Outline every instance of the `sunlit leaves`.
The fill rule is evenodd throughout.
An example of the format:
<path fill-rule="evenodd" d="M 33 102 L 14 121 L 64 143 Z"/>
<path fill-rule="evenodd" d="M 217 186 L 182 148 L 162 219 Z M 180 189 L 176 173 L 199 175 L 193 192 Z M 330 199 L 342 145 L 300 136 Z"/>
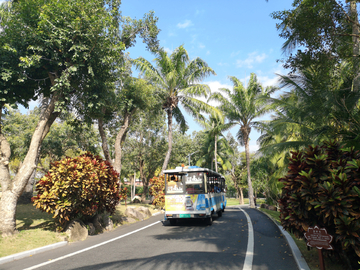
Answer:
<path fill-rule="evenodd" d="M 87 219 L 92 217 L 96 214 L 106 211 L 111 213 L 115 211 L 115 208 L 120 198 L 119 191 L 118 174 L 107 161 L 103 161 L 100 157 L 87 153 L 75 158 L 67 158 L 53 163 L 51 168 L 45 176 L 37 183 L 36 188 L 37 195 L 32 199 L 35 206 L 43 211 L 51 213 L 58 224 L 60 229 L 63 229 L 67 222 L 72 219 L 77 218 Z"/>

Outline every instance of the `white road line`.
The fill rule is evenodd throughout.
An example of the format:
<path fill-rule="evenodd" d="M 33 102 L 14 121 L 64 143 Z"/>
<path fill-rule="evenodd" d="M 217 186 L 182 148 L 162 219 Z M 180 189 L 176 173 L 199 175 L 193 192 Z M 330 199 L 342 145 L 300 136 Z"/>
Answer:
<path fill-rule="evenodd" d="M 254 235 L 252 223 L 250 217 L 243 209 L 239 208 L 242 212 L 243 211 L 247 219 L 248 225 L 248 242 L 246 256 L 245 258 L 243 270 L 250 270 L 252 269 L 254 250 Z"/>
<path fill-rule="evenodd" d="M 24 269 L 25 270 L 29 270 L 36 269 L 43 266 L 56 262 L 61 260 L 84 252 L 101 246 L 117 240 L 125 237 L 138 232 L 152 226 L 161 222 L 162 221 L 158 221 L 156 222 L 151 224 L 137 230 L 131 232 L 112 239 L 95 245 L 78 251 L 71 253 L 66 255 L 37 265 Z"/>

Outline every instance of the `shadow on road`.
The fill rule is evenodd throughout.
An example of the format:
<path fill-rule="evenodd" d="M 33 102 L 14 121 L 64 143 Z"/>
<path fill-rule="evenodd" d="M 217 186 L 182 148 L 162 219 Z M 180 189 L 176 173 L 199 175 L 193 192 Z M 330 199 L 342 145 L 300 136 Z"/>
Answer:
<path fill-rule="evenodd" d="M 213 269 L 242 269 L 243 265 L 243 259 L 239 255 L 239 260 L 234 260 L 233 254 L 226 253 L 202 252 L 179 252 L 175 253 L 170 253 L 152 257 L 127 260 L 122 260 L 106 263 L 101 263 L 94 265 L 78 268 L 78 270 L 99 269 L 145 269 L 149 270 L 154 269 L 158 270 L 167 269 L 202 269 L 206 270 Z"/>

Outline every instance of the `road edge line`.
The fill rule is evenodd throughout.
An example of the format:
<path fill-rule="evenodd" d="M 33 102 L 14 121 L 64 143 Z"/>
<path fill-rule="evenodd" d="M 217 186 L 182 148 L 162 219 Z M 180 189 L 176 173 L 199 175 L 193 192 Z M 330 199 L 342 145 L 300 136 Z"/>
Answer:
<path fill-rule="evenodd" d="M 98 247 L 109 243 L 125 237 L 143 230 L 147 228 L 157 224 L 161 222 L 162 221 L 157 221 L 153 223 L 141 228 L 131 232 L 125 234 L 95 245 L 89 247 L 84 249 L 79 250 L 75 252 L 68 254 L 46 262 L 32 266 L 23 270 L 29 270 L 36 269 L 43 266 L 59 261 L 64 259 L 84 252 Z"/>
<path fill-rule="evenodd" d="M 249 215 L 241 208 L 239 208 L 245 215 L 247 219 L 248 227 L 248 241 L 246 255 L 244 262 L 243 270 L 251 270 L 252 268 L 254 252 L 254 233 L 251 219 Z"/>

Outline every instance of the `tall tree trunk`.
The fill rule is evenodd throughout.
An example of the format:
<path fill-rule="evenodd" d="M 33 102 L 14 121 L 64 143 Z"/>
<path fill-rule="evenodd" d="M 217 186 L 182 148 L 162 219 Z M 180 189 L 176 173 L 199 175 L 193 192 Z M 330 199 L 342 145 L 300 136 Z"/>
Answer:
<path fill-rule="evenodd" d="M 170 159 L 172 148 L 172 138 L 173 134 L 172 127 L 172 116 L 173 118 L 172 108 L 169 108 L 168 112 L 167 110 L 168 118 L 168 150 L 166 155 L 165 158 L 163 165 L 162 170 L 160 174 L 162 175 L 167 168 Z"/>
<path fill-rule="evenodd" d="M 239 201 L 240 199 L 240 204 L 243 205 L 244 204 L 244 200 L 243 189 L 242 187 L 239 187 L 240 191 L 240 197 Z"/>
<path fill-rule="evenodd" d="M 35 168 L 28 181 L 24 189 L 24 190 L 20 196 L 17 203 L 20 204 L 29 204 L 31 203 L 31 199 L 33 196 L 33 187 L 35 183 L 35 179 L 37 168 Z M 40 151 L 41 147 L 39 147 L 39 151 L 38 156 L 35 163 L 36 163 L 37 166 L 39 161 Z"/>
<path fill-rule="evenodd" d="M 249 200 L 250 206 L 251 208 L 255 208 L 255 206 L 253 190 L 251 178 L 250 169 L 250 158 L 249 147 L 249 143 L 248 138 L 245 142 L 245 147 L 246 161 L 247 173 L 248 191 Z"/>
<path fill-rule="evenodd" d="M 251 127 L 247 126 L 242 126 L 240 129 L 241 132 L 243 136 L 243 139 L 245 146 L 246 161 L 247 173 L 248 193 L 249 200 L 250 206 L 251 208 L 255 208 L 254 196 L 253 191 L 251 178 L 250 169 L 250 161 L 249 142 L 249 135 L 251 131 Z"/>
<path fill-rule="evenodd" d="M 59 113 L 53 114 L 55 104 L 60 95 L 54 94 L 46 108 L 41 114 L 40 119 L 33 134 L 29 149 L 25 158 L 15 177 L 11 181 L 9 171 L 8 164 L 10 156 L 10 147 L 4 136 L 0 134 L 1 143 L 0 148 L 1 155 L 0 170 L 1 174 L 0 178 L 2 189 L 2 196 L 0 202 L 0 230 L 3 236 L 12 235 L 16 229 L 16 218 L 15 220 L 17 200 L 26 186 L 28 180 L 36 167 L 36 161 L 38 154 L 38 150 L 43 140 L 50 129 L 51 125 Z"/>
<path fill-rule="evenodd" d="M 98 120 L 98 127 L 100 136 L 102 140 L 102 149 L 104 153 L 105 158 L 111 165 L 112 163 L 109 151 L 107 139 L 106 134 L 103 127 L 103 121 L 100 117 Z"/>
<path fill-rule="evenodd" d="M 215 167 L 215 171 L 218 172 L 217 159 L 217 137 L 215 134 L 214 142 L 215 140 L 214 144 L 215 142 L 214 149 L 214 157 Z"/>
<path fill-rule="evenodd" d="M 121 171 L 122 163 L 121 165 L 122 153 L 122 148 L 123 144 L 125 141 L 127 133 L 131 120 L 131 113 L 126 113 L 124 116 L 123 124 L 118 133 L 116 138 L 115 145 L 115 156 L 114 169 L 119 173 L 119 177 L 121 175 Z"/>
<path fill-rule="evenodd" d="M 350 0 L 350 16 L 352 20 L 351 25 L 352 23 L 352 32 L 353 52 L 353 64 L 354 74 L 355 76 L 353 82 L 353 90 L 359 93 L 360 89 L 360 82 L 359 61 L 359 24 L 357 8 L 357 4 L 355 0 Z"/>
<path fill-rule="evenodd" d="M 237 179 L 235 175 L 233 169 L 234 171 L 234 166 L 231 173 L 231 177 L 234 184 L 236 190 L 239 197 L 239 201 L 240 205 L 243 205 L 244 204 L 243 189 L 244 188 L 241 188 L 237 182 Z"/>
<path fill-rule="evenodd" d="M 139 164 L 140 178 L 142 182 L 143 186 L 143 192 L 141 196 L 141 201 L 145 201 L 146 199 L 146 195 L 148 191 L 148 182 L 144 174 L 144 160 L 143 160 L 140 155 L 139 160 Z"/>

